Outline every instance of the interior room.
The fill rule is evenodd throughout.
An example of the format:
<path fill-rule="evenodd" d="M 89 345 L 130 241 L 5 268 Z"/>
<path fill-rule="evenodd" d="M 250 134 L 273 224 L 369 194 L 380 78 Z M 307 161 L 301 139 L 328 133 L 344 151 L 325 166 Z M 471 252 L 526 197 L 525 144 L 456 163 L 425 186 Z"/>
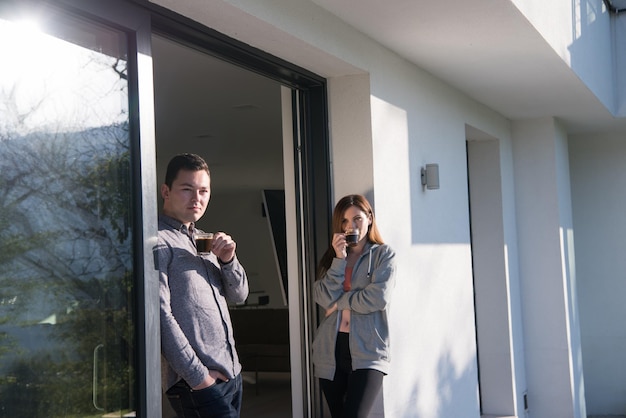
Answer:
<path fill-rule="evenodd" d="M 291 416 L 291 400 L 286 277 L 284 271 L 284 207 L 283 142 L 281 112 L 281 85 L 277 82 L 160 35 L 153 35 L 157 171 L 159 185 L 163 182 L 167 162 L 176 154 L 186 152 L 197 153 L 207 160 L 211 173 L 211 199 L 206 213 L 197 225 L 200 229 L 212 232 L 223 231 L 232 236 L 237 243 L 237 256 L 246 269 L 249 281 L 250 295 L 245 304 L 230 306 L 237 348 L 244 368 L 244 397 L 242 417 Z M 165 400 L 163 417 L 173 416 Z"/>

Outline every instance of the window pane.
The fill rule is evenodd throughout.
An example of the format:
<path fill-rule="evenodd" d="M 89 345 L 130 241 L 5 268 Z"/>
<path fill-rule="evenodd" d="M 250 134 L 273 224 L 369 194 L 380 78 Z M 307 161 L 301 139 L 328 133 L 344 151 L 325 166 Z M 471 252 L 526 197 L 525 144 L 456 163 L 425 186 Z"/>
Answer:
<path fill-rule="evenodd" d="M 123 416 L 133 410 L 134 385 L 133 276 L 131 220 L 130 162 L 126 35 L 103 26 L 78 20 L 60 22 L 41 31 L 33 24 L 0 18 L 0 114 L 0 417 L 68 417 Z"/>

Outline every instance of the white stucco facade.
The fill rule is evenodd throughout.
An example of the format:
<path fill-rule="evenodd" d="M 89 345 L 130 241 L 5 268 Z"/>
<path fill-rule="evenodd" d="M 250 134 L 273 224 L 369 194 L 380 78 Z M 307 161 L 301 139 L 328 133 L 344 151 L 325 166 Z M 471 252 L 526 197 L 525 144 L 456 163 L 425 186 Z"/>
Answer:
<path fill-rule="evenodd" d="M 143 228 L 143 254 L 128 246 L 128 255 L 144 262 L 136 273 L 147 287 L 136 294 L 147 319 L 136 347 L 141 366 L 129 385 L 139 389 L 137 411 L 152 418 L 160 414 L 158 379 L 159 333 L 154 259 L 149 258 L 156 238 L 156 189 L 167 160 L 154 140 L 159 134 L 179 148 L 200 142 L 210 156 L 212 132 L 194 130 L 171 113 L 158 114 L 157 91 L 167 83 L 180 102 L 207 120 L 214 108 L 200 108 L 176 83 L 189 74 L 172 72 L 179 60 L 197 72 L 194 80 L 216 78 L 205 60 L 217 60 L 231 76 L 234 68 L 268 80 L 261 94 L 276 112 L 266 135 L 272 138 L 272 161 L 256 153 L 270 148 L 260 135 L 240 134 L 251 142 L 239 146 L 257 177 L 266 177 L 263 190 L 285 189 L 287 250 L 277 251 L 257 189 L 240 193 L 225 177 L 211 210 L 231 217 L 215 228 L 250 232 L 252 245 L 240 245 L 237 255 L 250 260 L 249 278 L 260 290 L 262 276 L 271 277 L 273 289 L 256 291 L 272 296 L 271 308 L 288 309 L 291 400 L 293 417 L 319 417 L 323 405 L 316 390 L 308 354 L 311 334 L 310 266 L 305 249 L 321 247 L 316 228 L 318 205 L 303 208 L 314 179 L 304 177 L 295 162 L 302 154 L 297 118 L 306 118 L 298 88 L 242 61 L 258 58 L 278 73 L 294 65 L 311 73 L 328 100 L 314 108 L 329 125 L 317 129 L 328 135 L 331 203 L 350 193 L 363 194 L 372 202 L 383 237 L 397 253 L 396 287 L 390 309 L 391 368 L 372 410 L 371 418 L 626 418 L 626 305 L 622 300 L 626 292 L 626 223 L 623 216 L 626 194 L 626 16 L 608 10 L 609 0 L 451 0 L 447 2 L 356 0 L 119 0 L 110 14 L 107 1 L 32 0 L 23 9 L 53 11 L 51 21 L 67 26 L 68 33 L 51 36 L 91 51 L 130 47 L 114 56 L 129 65 L 123 71 L 132 82 L 125 87 L 130 109 L 115 109 L 140 136 L 133 149 L 132 174 L 144 182 L 142 200 L 132 215 Z M 430 190 L 422 185 L 420 172 L 428 164 L 438 164 L 440 189 Z M 229 46 L 228 52 L 210 50 L 216 45 L 176 32 L 188 27 Z M 109 26 L 117 36 L 88 39 L 81 25 Z M 277 267 L 277 253 L 287 252 L 288 280 L 265 273 Z M 17 23 L 16 1 L 1 0 L 0 18 Z M 250 110 L 255 104 L 220 102 L 232 91 L 210 97 L 224 107 Z M 157 133 L 155 118 L 191 132 Z M 215 86 L 187 84 L 200 98 L 215 93 Z M 31 116 L 11 109 L 4 104 L 3 113 L 21 121 Z M 246 44 L 244 59 L 227 56 Z M 215 151 L 215 167 L 230 165 Z M 7 344 L 1 354 L 20 353 Z M 30 64 L 34 74 L 42 65 Z"/>
<path fill-rule="evenodd" d="M 392 367 L 372 416 L 439 418 L 494 416 L 505 417 L 562 418 L 626 414 L 624 366 L 623 296 L 622 217 L 626 150 L 624 130 L 610 135 L 587 133 L 572 136 L 556 114 L 514 120 L 394 53 L 310 0 L 185 0 L 157 0 L 160 5 L 327 78 L 334 197 L 360 192 L 372 199 L 384 238 L 398 253 L 397 285 L 391 312 Z M 573 4 L 540 1 L 512 2 L 554 52 L 554 59 L 572 70 L 566 76 L 582 79 L 581 95 L 595 95 L 599 108 L 620 117 L 624 113 L 625 88 L 618 69 L 624 67 L 624 53 L 613 54 L 614 37 L 624 31 L 622 22 L 607 17 L 601 1 Z M 425 191 L 420 182 L 420 169 L 427 163 L 439 163 L 441 189 Z M 350 174 L 345 161 L 355 156 L 361 161 L 358 175 Z M 471 185 L 470 177 L 483 180 Z"/>

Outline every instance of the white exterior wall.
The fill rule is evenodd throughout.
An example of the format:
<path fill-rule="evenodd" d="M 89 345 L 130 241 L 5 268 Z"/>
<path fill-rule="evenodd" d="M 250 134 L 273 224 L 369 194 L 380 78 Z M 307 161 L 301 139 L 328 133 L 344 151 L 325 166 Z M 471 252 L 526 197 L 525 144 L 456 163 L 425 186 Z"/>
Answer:
<path fill-rule="evenodd" d="M 513 124 L 514 161 L 521 286 L 530 417 L 581 418 L 586 416 L 574 270 L 568 154 L 565 133 L 554 119 L 548 118 L 534 121 L 517 122 Z"/>
<path fill-rule="evenodd" d="M 523 304 L 521 287 L 519 251 L 516 201 L 514 167 L 513 141 L 508 137 L 509 141 L 500 141 L 501 159 L 503 210 L 503 224 L 507 272 L 509 279 L 512 348 L 515 362 L 514 378 L 516 393 L 516 417 L 530 417 L 526 414 L 523 396 L 528 390 L 525 356 L 523 325 Z"/>
<path fill-rule="evenodd" d="M 576 262 L 582 338 L 582 357 L 585 374 L 585 387 L 588 415 L 593 416 L 626 416 L 626 363 L 623 358 L 626 351 L 626 305 L 623 300 L 626 293 L 626 259 L 624 255 L 626 246 L 626 224 L 623 219 L 626 206 L 626 173 L 624 169 L 626 158 L 626 144 L 622 135 L 606 136 L 577 136 L 569 139 L 569 149 L 572 185 L 573 219 L 576 238 Z"/>
<path fill-rule="evenodd" d="M 564 136 L 556 127 L 552 134 L 552 160 L 533 162 L 549 184 L 549 193 L 538 196 L 531 178 L 515 179 L 537 152 L 546 152 L 545 144 L 524 144 L 517 129 L 514 142 L 508 120 L 465 96 L 367 38 L 307 0 L 234 0 L 229 2 L 214 0 L 157 0 L 160 4 L 215 29 L 328 78 L 333 170 L 333 188 L 335 197 L 354 192 L 366 194 L 373 202 L 383 235 L 398 253 L 397 286 L 391 310 L 392 367 L 373 415 L 391 417 L 479 417 L 476 335 L 475 331 L 466 152 L 466 124 L 499 140 L 502 193 L 502 228 L 509 284 L 511 351 L 516 358 L 513 362 L 516 414 L 522 418 L 521 401 L 527 380 L 530 399 L 529 417 L 583 417 L 585 407 L 576 328 L 575 309 L 567 235 L 559 233 L 560 222 L 568 220 L 568 172 L 562 161 Z M 544 258 L 544 267 L 558 283 L 548 289 L 550 300 L 538 305 L 529 297 L 547 287 L 538 275 L 527 273 L 536 266 L 535 254 Z M 421 189 L 420 167 L 430 162 L 439 163 L 441 189 L 433 191 Z M 347 152 L 353 150 L 363 159 L 359 175 L 349 174 L 344 165 Z M 548 204 L 552 218 L 545 224 L 533 204 Z M 544 325 L 553 327 L 555 341 L 543 341 Z M 533 254 L 535 244 L 548 241 L 546 253 Z M 516 194 L 515 187 L 526 187 L 522 196 Z M 541 323 L 542 312 L 551 320 Z M 518 227 L 527 232 L 518 235 Z"/>
<path fill-rule="evenodd" d="M 505 121 L 423 73 L 391 57 L 373 57 L 373 63 L 386 63 L 389 67 L 371 68 L 375 200 L 378 219 L 385 237 L 398 253 L 400 275 L 392 308 L 392 370 L 385 384 L 384 409 L 387 417 L 479 417 L 473 293 L 470 244 L 466 164 L 465 121 L 472 120 L 486 130 L 500 133 L 509 126 Z M 420 168 L 427 163 L 439 163 L 441 189 L 434 191 L 423 191 L 420 181 Z"/>
<path fill-rule="evenodd" d="M 373 149 L 369 144 L 372 133 L 371 129 L 370 80 L 367 74 L 334 77 L 328 80 L 329 119 L 331 136 L 331 156 L 332 174 L 335 179 L 342 179 L 338 182 L 335 182 L 333 192 L 336 201 L 345 195 L 358 192 L 363 194 L 373 203 Z M 334 141 L 333 138 L 350 138 L 350 140 Z M 354 143 L 367 145 L 355 147 Z M 358 176 L 352 175 L 356 172 L 360 173 Z"/>
<path fill-rule="evenodd" d="M 554 50 L 572 69 L 577 75 L 608 109 L 614 113 L 618 111 L 616 104 L 620 97 L 622 102 L 626 96 L 615 89 L 616 81 L 625 79 L 624 72 L 615 67 L 615 60 L 626 58 L 626 53 L 622 48 L 613 50 L 611 45 L 621 45 L 618 39 L 614 44 L 611 28 L 611 19 L 602 0 L 575 1 L 511 0 L 520 10 Z"/>

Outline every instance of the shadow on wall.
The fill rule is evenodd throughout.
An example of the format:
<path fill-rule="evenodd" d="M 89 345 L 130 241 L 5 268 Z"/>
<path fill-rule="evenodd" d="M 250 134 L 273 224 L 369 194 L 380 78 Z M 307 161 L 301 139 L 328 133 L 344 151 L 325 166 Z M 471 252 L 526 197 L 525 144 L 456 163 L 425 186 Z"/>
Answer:
<path fill-rule="evenodd" d="M 476 379 L 476 369 L 467 365 L 461 372 L 457 371 L 450 352 L 442 354 L 437 365 L 438 379 L 438 383 L 436 393 L 440 394 L 438 398 L 439 402 L 437 412 L 432 416 L 441 417 L 480 416 L 479 408 L 472 412 L 467 410 L 459 411 L 459 405 L 467 405 L 473 403 L 478 407 L 478 393 L 472 389 L 476 388 L 476 384 L 471 384 Z M 459 397 L 474 397 L 474 402 L 459 402 Z"/>

